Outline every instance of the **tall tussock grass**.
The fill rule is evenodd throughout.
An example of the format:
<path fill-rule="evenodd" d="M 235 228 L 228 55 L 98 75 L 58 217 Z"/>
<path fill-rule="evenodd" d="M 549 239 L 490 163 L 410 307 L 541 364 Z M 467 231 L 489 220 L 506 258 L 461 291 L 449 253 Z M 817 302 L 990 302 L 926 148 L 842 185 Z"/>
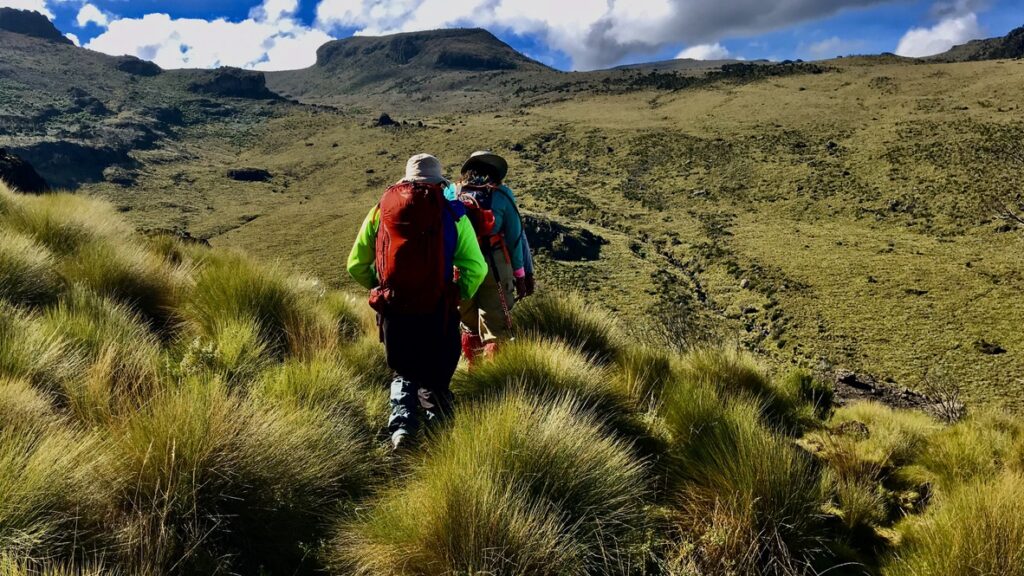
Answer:
<path fill-rule="evenodd" d="M 334 552 L 336 564 L 360 574 L 624 574 L 643 567 L 642 559 L 636 558 L 643 540 L 646 483 L 643 464 L 632 456 L 627 446 L 603 433 L 598 421 L 572 400 L 546 402 L 520 393 L 463 411 L 449 433 L 439 439 L 408 480 L 386 492 L 372 511 L 340 526 Z"/>
<path fill-rule="evenodd" d="M 920 414 L 863 402 L 834 407 L 831 388 L 803 370 L 777 376 L 744 351 L 718 345 L 678 351 L 625 339 L 608 316 L 579 296 L 529 298 L 516 306 L 517 339 L 455 378 L 456 406 L 453 420 L 427 432 L 421 444 L 395 456 L 386 452 L 389 371 L 373 314 L 363 301 L 239 254 L 136 233 L 106 204 L 73 195 L 20 196 L 0 185 L 0 575 L 96 574 L 581 575 L 628 575 L 1019 574 L 1024 463 L 1024 425 L 1018 417 L 979 410 L 953 426 Z"/>

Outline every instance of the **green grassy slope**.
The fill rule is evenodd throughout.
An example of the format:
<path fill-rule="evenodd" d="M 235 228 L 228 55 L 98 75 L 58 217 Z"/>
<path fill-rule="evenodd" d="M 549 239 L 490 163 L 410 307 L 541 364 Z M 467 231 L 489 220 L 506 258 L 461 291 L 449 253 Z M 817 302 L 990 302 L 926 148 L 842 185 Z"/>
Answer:
<path fill-rule="evenodd" d="M 424 443 L 399 459 L 384 450 L 387 371 L 365 303 L 232 251 L 137 235 L 111 205 L 70 195 L 22 196 L 0 188 L 0 574 L 284 574 L 449 575 L 473 573 L 532 574 L 881 574 L 1021 574 L 1024 422 L 997 412 L 976 412 L 956 425 L 866 402 L 835 409 L 830 386 L 802 371 L 772 372 L 737 347 L 703 346 L 676 352 L 625 336 L 607 313 L 575 296 L 532 298 L 516 308 L 519 338 L 488 363 L 456 375 L 457 409 L 453 423 L 431 430 Z"/>
<path fill-rule="evenodd" d="M 970 401 L 1022 408 L 1024 369 L 1020 308 L 1011 304 L 1022 293 L 1022 235 L 995 218 L 986 205 L 990 196 L 1012 196 L 1021 185 L 1021 62 L 919 64 L 885 57 L 832 61 L 833 71 L 739 83 L 724 81 L 701 88 L 576 97 L 572 101 L 486 113 L 423 118 L 425 127 L 370 128 L 369 117 L 326 111 L 300 111 L 230 135 L 217 136 L 198 127 L 184 137 L 194 161 L 152 166 L 134 189 L 98 185 L 88 191 L 111 199 L 144 229 L 180 228 L 224 246 L 243 246 L 266 260 L 283 259 L 334 284 L 346 282 L 341 267 L 356 227 L 383 188 L 400 177 L 405 157 L 425 150 L 439 155 L 454 175 L 461 159 L 477 148 L 494 148 L 512 161 L 510 181 L 528 211 L 587 228 L 608 241 L 597 261 L 542 261 L 541 281 L 545 290 L 579 289 L 625 318 L 640 333 L 660 332 L 675 342 L 724 337 L 738 340 L 780 365 L 839 366 L 918 388 L 928 373 L 963 385 Z M 268 184 L 241 184 L 224 179 L 224 170 L 240 165 L 263 166 L 278 175 Z M 975 344 L 997 343 L 1006 354 L 986 355 Z"/>

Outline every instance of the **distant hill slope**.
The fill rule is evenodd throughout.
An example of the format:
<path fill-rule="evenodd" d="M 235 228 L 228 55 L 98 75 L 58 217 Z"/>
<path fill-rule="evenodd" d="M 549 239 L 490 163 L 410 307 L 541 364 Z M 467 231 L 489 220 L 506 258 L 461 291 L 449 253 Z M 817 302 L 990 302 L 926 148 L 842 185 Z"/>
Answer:
<path fill-rule="evenodd" d="M 66 37 L 43 15 L 37 12 L 4 7 L 0 9 L 0 30 L 12 32 L 44 39 L 59 43 L 71 45 L 72 41 Z"/>
<path fill-rule="evenodd" d="M 1010 32 L 1006 36 L 968 42 L 967 44 L 959 45 L 944 53 L 930 58 L 932 60 L 943 62 L 957 62 L 1020 58 L 1024 57 L 1024 25 Z"/>
<path fill-rule="evenodd" d="M 510 97 L 527 82 L 547 86 L 568 76 L 525 56 L 483 29 L 448 29 L 373 37 L 353 37 L 328 43 L 318 50 L 316 64 L 308 69 L 267 73 L 268 87 L 284 96 L 306 102 L 352 107 L 385 108 L 407 114 L 428 107 L 435 111 L 441 102 L 473 105 L 482 107 Z"/>
<path fill-rule="evenodd" d="M 687 58 L 678 58 L 676 59 L 623 65 L 613 68 L 613 70 L 639 70 L 646 71 L 655 70 L 664 72 L 673 71 L 677 72 L 698 71 L 706 71 L 719 69 L 724 65 L 741 63 L 770 64 L 769 60 L 746 61 L 733 59 L 713 60 L 699 60 Z"/>
<path fill-rule="evenodd" d="M 277 96 L 267 90 L 263 73 L 236 69 L 163 71 L 156 64 L 127 56 L 115 57 L 75 46 L 39 13 L 0 8 L 0 147 L 6 147 L 29 161 L 56 188 L 74 188 L 81 184 L 106 180 L 129 184 L 138 165 L 136 152 L 157 148 L 162 142 L 173 140 L 182 128 L 230 118 L 244 123 L 253 113 L 264 117 Z"/>

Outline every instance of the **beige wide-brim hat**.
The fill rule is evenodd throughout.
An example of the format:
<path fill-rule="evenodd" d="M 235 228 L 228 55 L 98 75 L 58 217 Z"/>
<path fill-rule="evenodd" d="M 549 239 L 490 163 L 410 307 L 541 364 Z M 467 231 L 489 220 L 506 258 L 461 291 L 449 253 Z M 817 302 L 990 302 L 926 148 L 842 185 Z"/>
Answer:
<path fill-rule="evenodd" d="M 461 172 L 465 173 L 475 165 L 483 164 L 496 170 L 500 181 L 504 181 L 509 169 L 507 161 L 500 156 L 489 151 L 477 151 L 472 154 L 463 166 Z"/>
<path fill-rule="evenodd" d="M 407 163 L 405 176 L 402 181 L 409 182 L 420 182 L 434 184 L 443 183 L 447 182 L 443 175 L 443 168 L 439 159 L 429 154 L 418 154 L 410 158 Z"/>

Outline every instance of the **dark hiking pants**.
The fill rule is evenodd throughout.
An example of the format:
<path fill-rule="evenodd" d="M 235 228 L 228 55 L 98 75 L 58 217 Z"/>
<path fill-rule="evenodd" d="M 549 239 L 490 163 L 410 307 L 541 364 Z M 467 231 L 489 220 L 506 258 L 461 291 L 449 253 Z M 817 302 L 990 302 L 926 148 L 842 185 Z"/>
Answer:
<path fill-rule="evenodd" d="M 387 315 L 381 317 L 381 331 L 389 366 L 395 374 L 391 385 L 389 431 L 393 434 L 400 431 L 413 434 L 419 426 L 419 408 L 423 409 L 427 422 L 435 425 L 451 415 L 453 398 L 450 389 L 450 381 L 457 367 L 461 352 L 461 338 L 457 310 L 426 315 Z"/>

